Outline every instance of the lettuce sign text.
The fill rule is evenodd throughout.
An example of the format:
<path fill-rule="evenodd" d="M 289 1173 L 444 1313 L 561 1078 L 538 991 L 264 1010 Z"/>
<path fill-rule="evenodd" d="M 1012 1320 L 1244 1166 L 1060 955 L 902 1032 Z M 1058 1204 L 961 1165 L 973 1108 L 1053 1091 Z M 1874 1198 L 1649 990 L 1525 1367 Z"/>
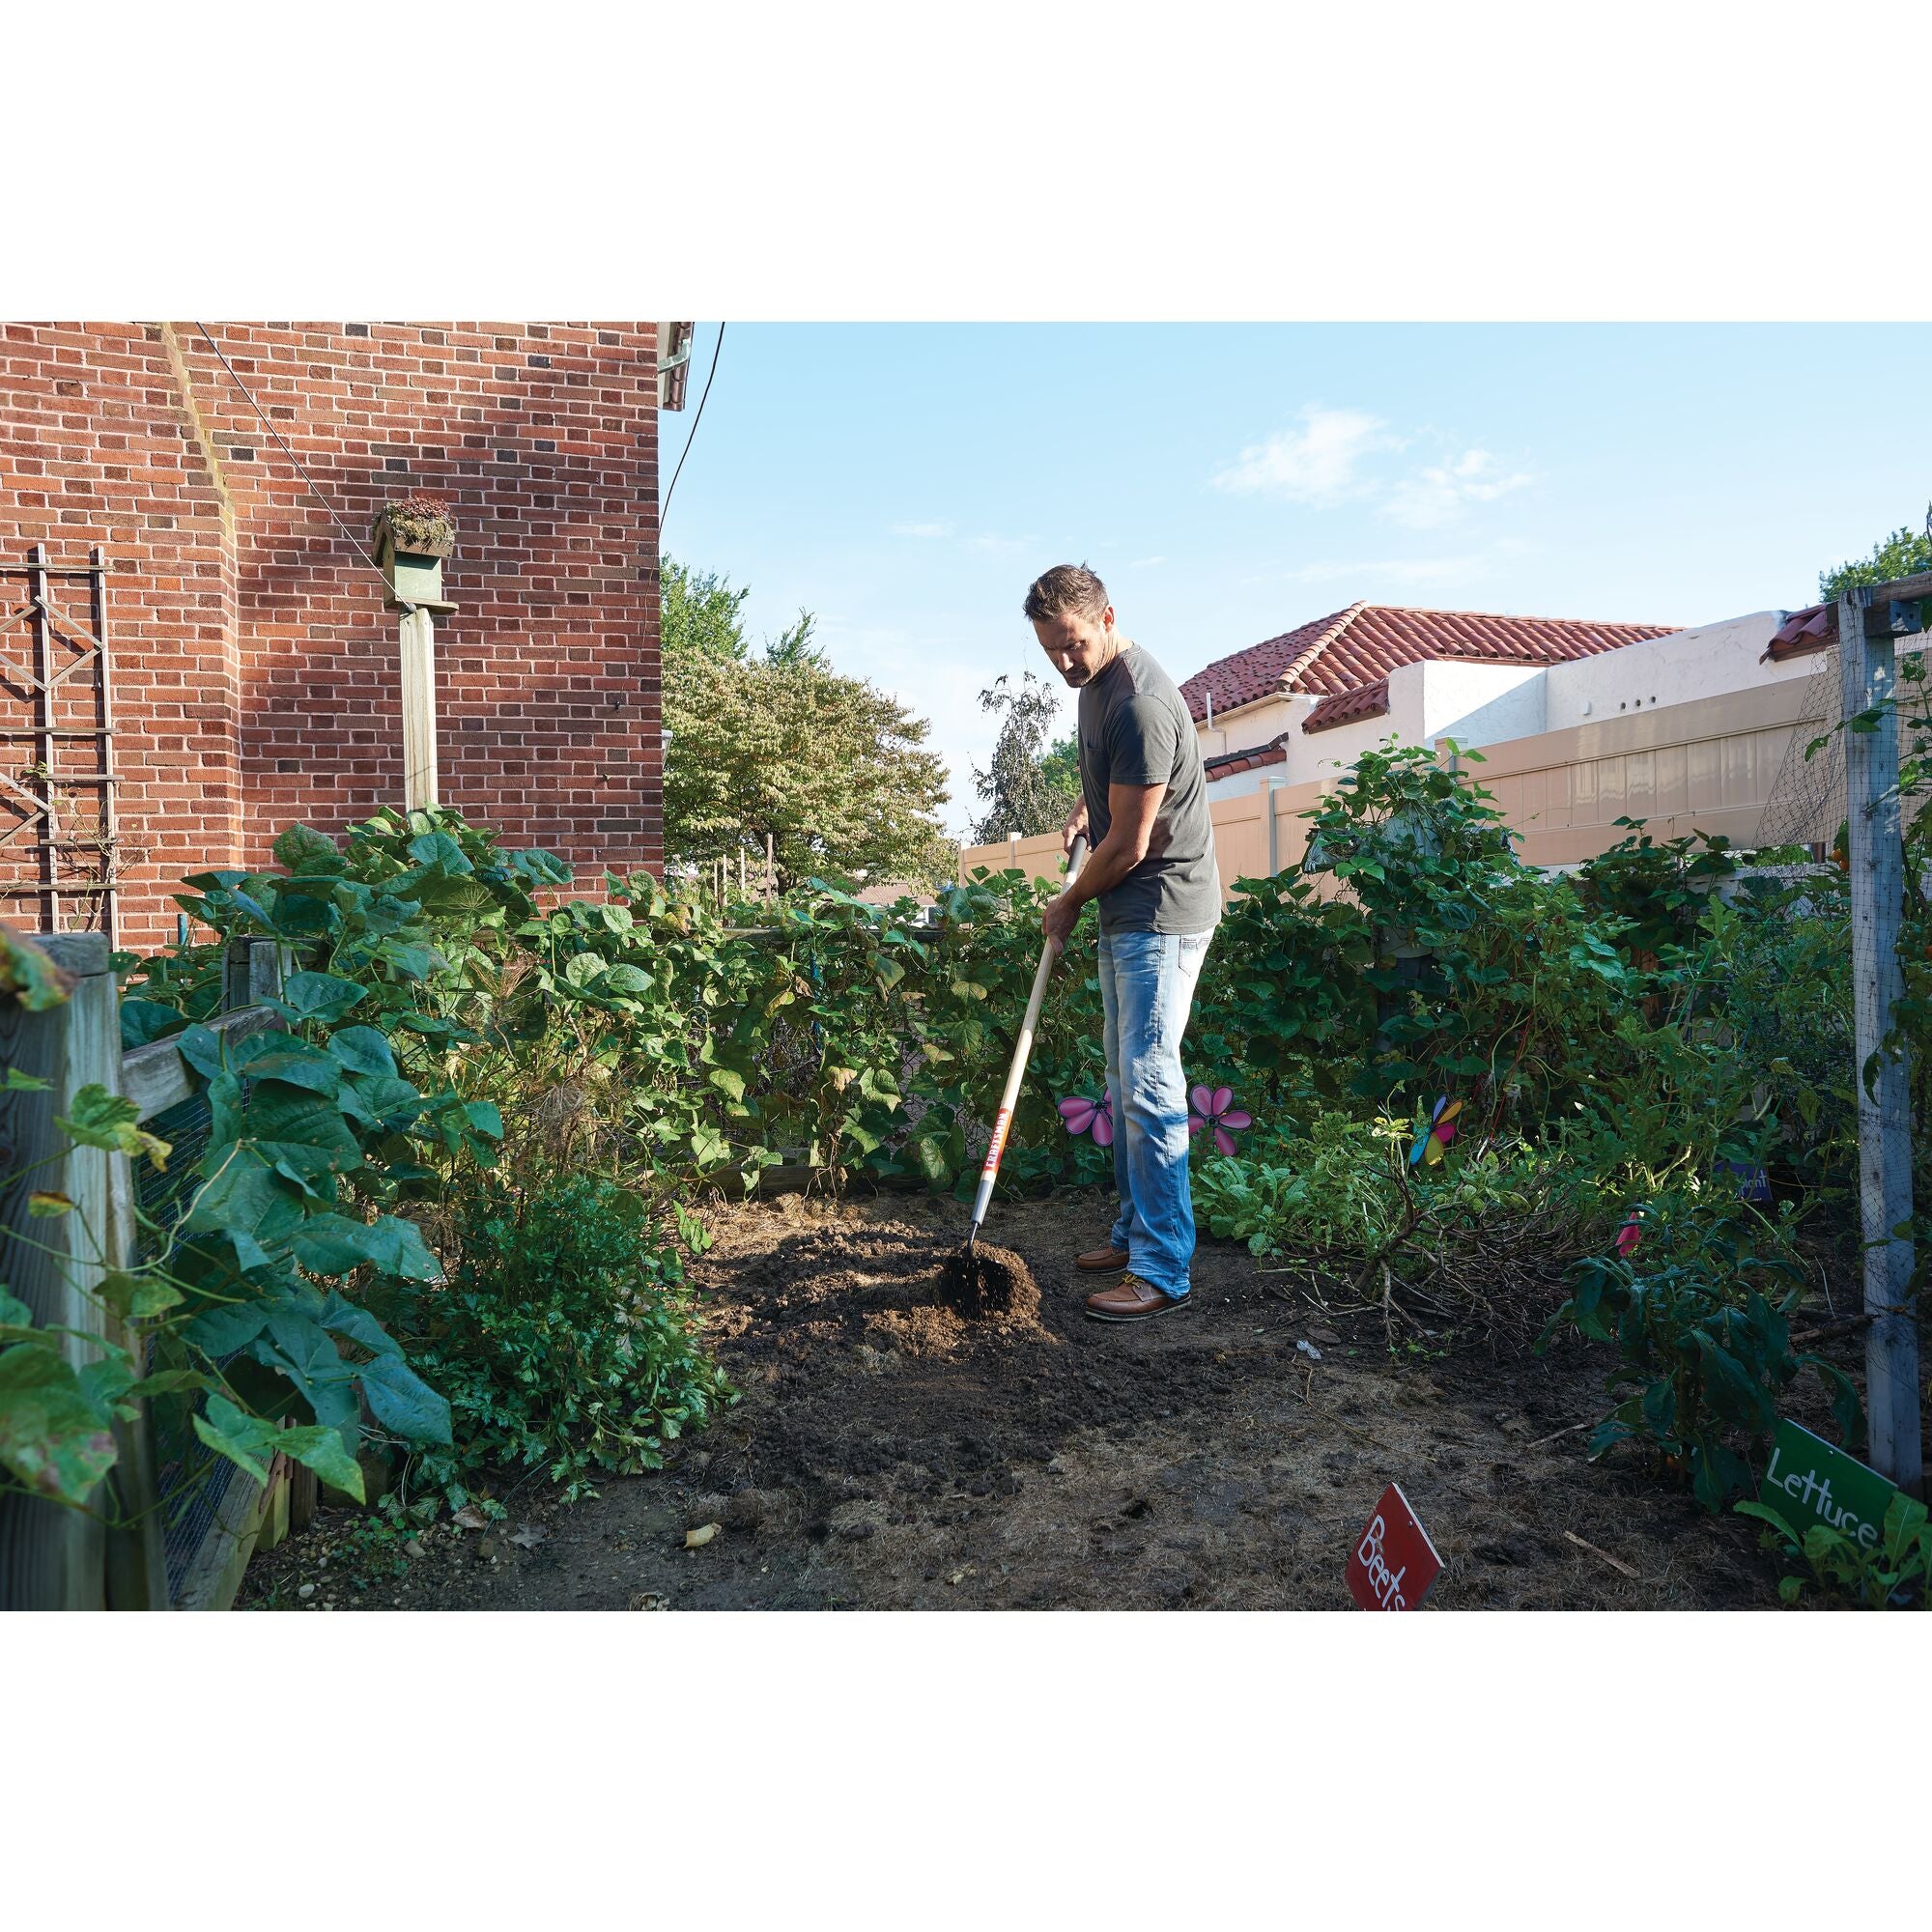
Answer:
<path fill-rule="evenodd" d="M 1783 1519 L 1801 1544 L 1806 1530 L 1822 1523 L 1839 1532 L 1865 1548 L 1875 1548 L 1895 1486 L 1881 1475 L 1787 1419 L 1779 1424 L 1760 1494 L 1762 1504 Z"/>

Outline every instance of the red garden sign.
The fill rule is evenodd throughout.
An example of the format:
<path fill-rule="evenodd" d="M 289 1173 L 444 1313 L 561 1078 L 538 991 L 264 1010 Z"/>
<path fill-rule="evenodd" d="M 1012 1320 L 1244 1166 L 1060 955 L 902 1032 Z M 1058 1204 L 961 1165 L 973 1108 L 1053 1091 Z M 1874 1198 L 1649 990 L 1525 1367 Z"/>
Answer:
<path fill-rule="evenodd" d="M 1347 1573 L 1348 1586 L 1358 1607 L 1371 1610 L 1404 1610 L 1417 1607 L 1443 1566 L 1440 1557 L 1398 1486 L 1391 1483 L 1385 1490 L 1367 1527 L 1350 1551 Z"/>

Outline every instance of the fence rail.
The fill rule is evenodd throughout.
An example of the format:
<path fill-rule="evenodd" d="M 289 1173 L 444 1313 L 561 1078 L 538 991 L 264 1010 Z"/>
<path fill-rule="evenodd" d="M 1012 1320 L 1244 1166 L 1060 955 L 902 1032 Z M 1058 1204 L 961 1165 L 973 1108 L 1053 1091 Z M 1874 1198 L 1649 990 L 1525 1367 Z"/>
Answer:
<path fill-rule="evenodd" d="M 205 1103 L 173 1037 L 123 1052 L 117 985 L 105 934 L 32 935 L 31 940 L 71 982 L 69 1000 L 41 1013 L 0 1004 L 0 1062 L 49 1083 L 45 1091 L 0 1093 L 0 1174 L 47 1161 L 36 1174 L 37 1189 L 67 1194 L 75 1209 L 30 1225 L 23 1188 L 0 1193 L 0 1226 L 30 1238 L 6 1242 L 8 1280 L 40 1326 L 66 1328 L 62 1348 L 75 1369 L 102 1356 L 102 1344 L 134 1347 L 94 1292 L 108 1271 L 139 1264 L 145 1219 L 164 1225 L 185 1200 L 193 1149 L 182 1135 L 164 1176 L 136 1175 L 127 1155 L 72 1145 L 55 1123 L 90 1084 L 134 1101 L 142 1122 L 160 1124 Z M 231 1602 L 256 1543 L 298 1523 L 315 1505 L 314 1478 L 277 1456 L 267 1490 L 225 1480 L 194 1435 L 185 1399 L 163 1398 L 179 1405 L 172 1429 L 156 1426 L 156 1405 L 138 1404 L 135 1421 L 116 1423 L 117 1464 L 84 1513 L 14 1492 L 0 1494 L 0 1608 L 223 1608 Z M 231 948 L 225 966 L 222 1013 L 210 1024 L 232 1039 L 282 1023 L 261 1001 L 278 992 L 285 955 L 272 942 L 242 941 Z"/>

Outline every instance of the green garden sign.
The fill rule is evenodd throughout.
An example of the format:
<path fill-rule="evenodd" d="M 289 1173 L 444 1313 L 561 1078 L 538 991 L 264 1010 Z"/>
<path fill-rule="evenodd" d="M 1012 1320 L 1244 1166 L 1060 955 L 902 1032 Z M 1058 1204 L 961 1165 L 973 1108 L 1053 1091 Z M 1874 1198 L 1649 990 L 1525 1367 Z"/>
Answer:
<path fill-rule="evenodd" d="M 1877 1547 L 1888 1507 L 1897 1489 L 1890 1481 L 1787 1419 L 1779 1424 L 1758 1500 L 1787 1523 L 1801 1544 L 1806 1531 L 1820 1523 L 1838 1531 L 1865 1549 Z"/>

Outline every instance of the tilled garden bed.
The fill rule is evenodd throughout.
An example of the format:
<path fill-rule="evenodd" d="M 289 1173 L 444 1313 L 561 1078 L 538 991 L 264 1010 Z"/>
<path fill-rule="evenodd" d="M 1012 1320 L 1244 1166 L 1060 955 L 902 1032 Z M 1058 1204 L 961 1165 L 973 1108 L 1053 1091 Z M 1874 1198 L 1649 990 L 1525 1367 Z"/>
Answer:
<path fill-rule="evenodd" d="M 990 1320 L 970 1321 L 941 1305 L 938 1268 L 963 1237 L 963 1210 L 919 1197 L 833 1206 L 791 1199 L 711 1214 L 717 1244 L 693 1269 L 709 1302 L 709 1334 L 744 1400 L 657 1475 L 606 1481 L 599 1496 L 567 1508 L 544 1496 L 542 1475 L 499 1491 L 508 1518 L 484 1529 L 421 1531 L 412 1555 L 354 1534 L 360 1513 L 325 1511 L 313 1529 L 256 1561 L 243 1591 L 245 1605 L 321 1608 L 1349 1608 L 1343 1563 L 1387 1480 L 1399 1481 L 1446 1561 L 1431 1608 L 1732 1607 L 1775 1605 L 1776 1571 L 1743 1520 L 1707 1518 L 1687 1497 L 1639 1468 L 1589 1464 L 1582 1449 L 1613 1353 L 1569 1338 L 1542 1358 L 1466 1336 L 1413 1337 L 1392 1351 L 1378 1312 L 1333 1316 L 1236 1246 L 1203 1243 L 1192 1310 L 1131 1328 L 1086 1321 L 1070 1254 L 1105 1236 L 1106 1205 L 1094 1197 L 998 1206 L 989 1233 L 1024 1257 L 1041 1292 Z M 719 1526 L 695 1549 L 686 1534 Z"/>

